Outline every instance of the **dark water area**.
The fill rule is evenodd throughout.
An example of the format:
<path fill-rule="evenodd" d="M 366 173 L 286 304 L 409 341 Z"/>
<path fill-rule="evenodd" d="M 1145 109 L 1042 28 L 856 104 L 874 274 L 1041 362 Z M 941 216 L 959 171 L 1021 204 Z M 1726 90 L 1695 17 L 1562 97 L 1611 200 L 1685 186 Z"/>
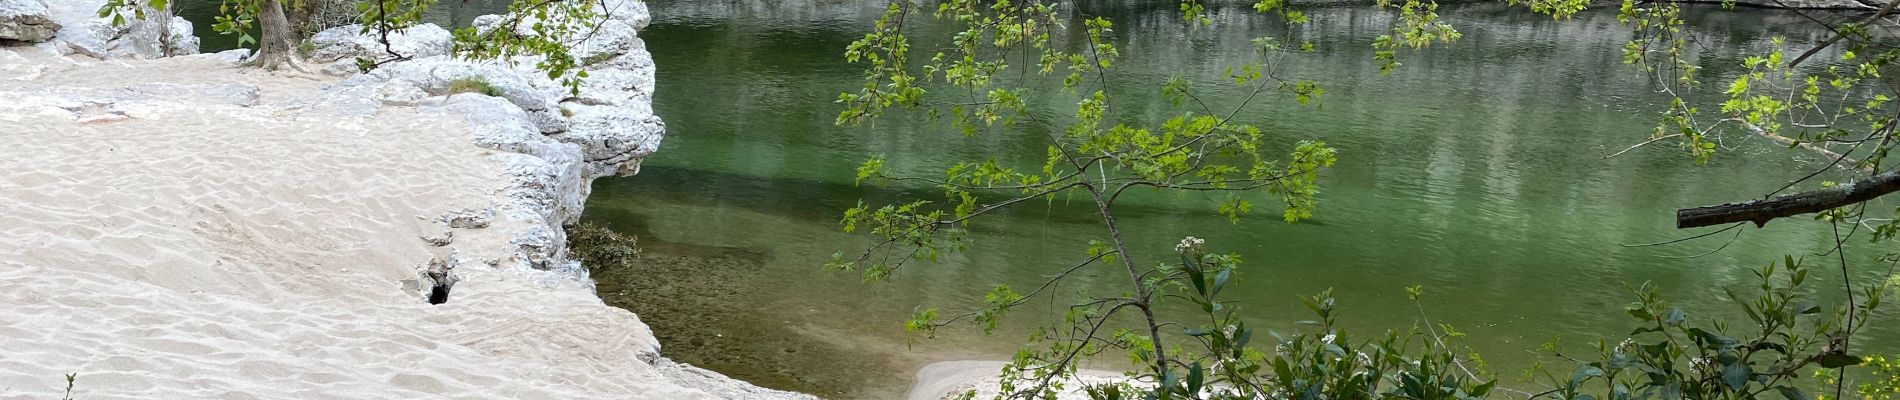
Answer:
<path fill-rule="evenodd" d="M 1537 360 L 1531 351 L 1554 338 L 1577 349 L 1598 338 L 1620 339 L 1635 326 L 1622 307 L 1633 300 L 1626 286 L 1652 282 L 1695 320 L 1740 318 L 1722 290 L 1752 285 L 1752 269 L 1789 255 L 1816 260 L 1833 245 L 1829 225 L 1804 218 L 1781 219 L 1761 229 L 1668 246 L 1625 247 L 1700 233 L 1674 229 L 1675 209 L 1755 198 L 1827 162 L 1747 134 L 1727 136 L 1721 153 L 1708 165 L 1695 165 L 1679 148 L 1663 145 L 1603 158 L 1647 138 L 1666 99 L 1620 53 L 1630 36 L 1611 10 L 1589 10 L 1565 22 L 1490 3 L 1445 5 L 1440 15 L 1465 34 L 1458 42 L 1402 55 L 1400 69 L 1382 77 L 1369 41 L 1390 29 L 1392 14 L 1354 5 L 1306 8 L 1313 23 L 1290 28 L 1240 6 L 1213 5 L 1213 29 L 1191 30 L 1181 23 L 1173 2 L 1088 2 L 1073 14 L 1110 18 L 1123 56 L 1111 87 L 1125 122 L 1159 121 L 1174 111 L 1157 89 L 1168 77 L 1190 77 L 1211 104 L 1236 104 L 1244 92 L 1212 82 L 1225 67 L 1252 60 L 1248 38 L 1270 35 L 1312 40 L 1320 52 L 1290 65 L 1289 74 L 1318 81 L 1327 91 L 1316 107 L 1274 97 L 1238 118 L 1263 129 L 1276 149 L 1314 138 L 1338 148 L 1339 165 L 1322 174 L 1319 207 L 1312 221 L 1288 225 L 1271 206 L 1235 224 L 1214 212 L 1217 198 L 1146 193 L 1124 201 L 1118 215 L 1142 264 L 1163 262 L 1182 236 L 1202 237 L 1213 250 L 1243 255 L 1242 280 L 1225 294 L 1240 303 L 1250 324 L 1288 332 L 1309 317 L 1296 298 L 1332 288 L 1349 329 L 1362 333 L 1411 327 L 1419 313 L 1402 288 L 1421 284 L 1432 321 L 1456 326 L 1509 387 Z M 1019 169 L 1036 170 L 1045 158 L 1043 141 L 1023 128 L 967 136 L 920 118 L 897 116 L 863 127 L 834 127 L 837 93 L 858 86 L 862 67 L 843 63 L 843 47 L 868 31 L 883 2 L 807 1 L 652 1 L 653 24 L 641 33 L 659 66 L 655 110 L 668 124 L 668 137 L 637 176 L 598 179 L 583 219 L 639 237 L 645 263 L 639 270 L 598 273 L 603 300 L 636 311 L 659 334 L 667 356 L 766 386 L 839 398 L 893 399 L 904 392 L 917 366 L 944 359 L 1007 359 L 1038 321 L 1061 316 L 1060 302 L 1018 309 L 993 337 L 968 329 L 945 330 L 935 339 L 905 336 L 901 322 L 919 307 L 968 310 L 996 283 L 1029 286 L 1080 259 L 1089 240 L 1106 237 L 1090 205 L 1061 201 L 1023 206 L 975 223 L 973 247 L 936 263 L 910 265 L 885 283 L 863 284 L 856 275 L 822 270 L 834 253 L 857 251 L 868 243 L 837 226 L 842 210 L 858 202 L 942 196 L 934 188 L 856 186 L 852 170 L 866 158 L 883 153 L 895 172 L 934 177 L 953 161 L 992 158 Z M 1790 12 L 1699 7 L 1686 15 L 1702 82 L 1725 83 L 1739 72 L 1742 58 L 1767 52 L 1778 35 L 1798 50 L 1827 36 Z M 1890 310 L 1854 340 L 1863 350 L 1900 351 L 1900 330 Z M 1127 277 L 1106 268 L 1084 271 L 1063 284 L 1066 291 L 1119 292 Z M 438 5 L 431 18 L 452 23 L 504 8 L 505 0 Z M 1858 280 L 1885 274 L 1870 260 L 1884 250 L 1858 242 L 1846 249 Z M 1037 113 L 1057 120 L 1073 112 L 1076 97 L 1049 91 L 1032 100 Z M 1809 294 L 1830 305 L 1841 301 L 1837 286 L 1815 285 Z M 1838 269 L 1816 267 L 1813 282 L 1840 282 Z M 914 36 L 943 35 L 944 28 L 925 24 Z"/>

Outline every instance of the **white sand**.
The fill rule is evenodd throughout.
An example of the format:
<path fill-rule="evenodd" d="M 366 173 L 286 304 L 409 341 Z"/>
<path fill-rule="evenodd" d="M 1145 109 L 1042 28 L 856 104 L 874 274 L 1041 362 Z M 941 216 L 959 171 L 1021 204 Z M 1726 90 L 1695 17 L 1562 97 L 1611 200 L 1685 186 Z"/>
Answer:
<path fill-rule="evenodd" d="M 468 144 L 467 131 L 451 118 L 423 117 L 411 109 L 386 107 L 369 119 L 350 119 L 296 107 L 298 96 L 316 90 L 322 79 L 236 70 L 205 57 L 76 65 L 44 55 L 0 49 L 0 398 L 58 399 L 65 388 L 64 373 L 78 373 L 76 395 L 86 399 L 147 398 L 600 398 L 688 399 L 713 397 L 681 386 L 652 367 L 659 348 L 645 326 L 630 312 L 606 306 L 579 284 L 545 289 L 509 272 L 466 261 L 448 304 L 431 306 L 400 283 L 442 249 L 424 244 L 419 218 L 495 203 L 505 180 L 486 150 Z M 500 219 L 484 230 L 456 229 L 454 247 L 469 259 L 503 257 L 516 223 Z M 261 103 L 246 107 L 238 94 L 248 85 L 262 88 Z M 109 106 L 72 101 L 88 96 L 119 99 Z"/>

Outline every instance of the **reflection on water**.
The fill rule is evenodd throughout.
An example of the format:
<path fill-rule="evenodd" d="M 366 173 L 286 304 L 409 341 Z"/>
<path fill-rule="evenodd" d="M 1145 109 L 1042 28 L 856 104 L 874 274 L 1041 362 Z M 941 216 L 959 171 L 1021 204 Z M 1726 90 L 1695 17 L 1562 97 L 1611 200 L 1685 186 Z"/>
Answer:
<path fill-rule="evenodd" d="M 1283 225 L 1274 212 L 1233 225 L 1213 213 L 1211 199 L 1157 194 L 1132 199 L 1121 213 L 1145 262 L 1156 262 L 1184 234 L 1208 238 L 1213 247 L 1245 256 L 1243 287 L 1233 290 L 1253 320 L 1285 330 L 1304 317 L 1293 297 L 1333 287 L 1355 330 L 1405 326 L 1417 315 L 1399 289 L 1422 283 L 1435 320 L 1461 326 L 1497 372 L 1513 373 L 1530 365 L 1527 351 L 1556 336 L 1573 341 L 1628 332 L 1626 283 L 1655 282 L 1694 315 L 1726 316 L 1720 288 L 1745 283 L 1746 267 L 1826 248 L 1823 226 L 1793 220 L 1744 235 L 1723 252 L 1690 260 L 1661 258 L 1701 253 L 1720 242 L 1639 249 L 1618 246 L 1675 237 L 1673 209 L 1754 197 L 1814 165 L 1812 157 L 1743 138 L 1710 166 L 1694 166 L 1676 150 L 1660 147 L 1605 160 L 1601 157 L 1645 138 L 1662 97 L 1648 90 L 1640 74 L 1621 64 L 1620 46 L 1629 37 L 1606 10 L 1559 22 L 1494 5 L 1450 6 L 1442 12 L 1466 34 L 1459 43 L 1408 56 L 1392 76 L 1379 76 L 1368 40 L 1389 25 L 1389 14 L 1353 7 L 1310 9 L 1315 23 L 1288 32 L 1239 8 L 1217 7 L 1215 30 L 1188 32 L 1170 2 L 1091 2 L 1079 13 L 1109 16 L 1126 57 L 1116 90 L 1125 122 L 1153 121 L 1171 111 L 1151 90 L 1170 76 L 1205 78 L 1249 57 L 1245 38 L 1270 34 L 1313 40 L 1323 52 L 1293 69 L 1326 85 L 1327 95 L 1317 109 L 1277 100 L 1242 118 L 1268 129 L 1278 147 L 1314 137 L 1338 147 L 1341 165 L 1324 175 L 1321 208 L 1314 223 Z M 837 232 L 838 212 L 857 201 L 940 195 L 925 187 L 861 188 L 850 183 L 852 167 L 873 154 L 888 154 L 894 169 L 925 174 L 954 160 L 994 157 L 1025 169 L 1040 165 L 1043 148 L 1026 127 L 966 137 L 920 120 L 897 118 L 860 128 L 833 127 L 831 98 L 858 80 L 858 70 L 841 62 L 840 49 L 867 29 L 876 9 L 856 2 L 652 2 L 656 22 L 644 34 L 660 68 L 657 110 L 669 123 L 669 139 L 639 176 L 598 180 L 587 218 L 639 233 L 644 240 L 769 251 L 772 256 L 719 284 L 742 297 L 754 320 L 724 322 L 753 337 L 722 337 L 700 325 L 655 326 L 694 339 L 666 341 L 668 355 L 773 386 L 844 397 L 885 398 L 902 391 L 913 367 L 941 358 L 1005 357 L 1022 338 L 1027 322 L 1006 327 L 995 339 L 957 330 L 935 340 L 906 340 L 900 321 L 918 306 L 969 307 L 994 283 L 1025 285 L 1078 259 L 1086 241 L 1104 236 L 1087 207 L 1062 201 L 1026 206 L 982 223 L 976 247 L 937 264 L 907 266 L 891 283 L 865 285 L 853 275 L 822 272 L 819 266 L 835 252 L 855 250 L 863 240 Z M 1819 40 L 1825 32 L 1801 29 L 1796 16 L 1760 10 L 1710 11 L 1693 14 L 1705 81 L 1720 81 L 1744 55 L 1763 51 L 1777 34 L 1797 44 Z M 1076 277 L 1066 288 L 1117 291 L 1122 282 L 1108 269 Z M 1074 99 L 1049 93 L 1037 103 L 1052 118 L 1072 110 Z M 1882 325 L 1864 336 L 1880 344 L 1895 344 L 1895 329 Z M 1232 104 L 1240 93 L 1211 84 L 1203 87 L 1218 102 Z M 648 247 L 648 255 L 692 258 L 662 248 Z M 1018 314 L 1031 321 L 1053 309 Z M 663 285 L 675 276 L 646 276 Z M 810 348 L 790 354 L 771 347 Z"/>

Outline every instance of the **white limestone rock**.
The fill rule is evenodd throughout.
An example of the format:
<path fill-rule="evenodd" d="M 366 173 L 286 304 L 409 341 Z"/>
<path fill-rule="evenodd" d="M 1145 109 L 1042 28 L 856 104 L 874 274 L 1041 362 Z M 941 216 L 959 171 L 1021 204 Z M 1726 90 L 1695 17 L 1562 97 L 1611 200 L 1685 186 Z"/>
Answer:
<path fill-rule="evenodd" d="M 547 111 L 554 108 L 554 95 L 532 84 L 528 78 L 510 68 L 490 63 L 454 60 L 444 56 L 439 56 L 385 65 L 368 73 L 346 79 L 344 85 L 371 85 L 386 82 L 404 81 L 435 95 L 446 95 L 453 81 L 465 79 L 479 79 L 496 90 L 501 97 L 525 111 Z"/>
<path fill-rule="evenodd" d="M 223 63 L 235 65 L 241 63 L 249 58 L 253 52 L 249 49 L 240 48 L 202 55 L 204 57 L 211 58 Z"/>
<path fill-rule="evenodd" d="M 589 76 L 583 80 L 579 93 L 568 97 L 564 101 L 595 105 L 607 104 L 643 107 L 646 113 L 651 113 L 650 107 L 655 81 L 654 73 L 655 69 L 650 53 L 646 50 L 644 42 L 635 38 L 623 52 L 600 62 L 587 65 Z"/>
<path fill-rule="evenodd" d="M 123 25 L 114 25 L 111 19 L 98 17 L 96 3 L 89 8 L 82 5 L 59 2 L 53 5 L 54 14 L 61 26 L 54 38 L 40 45 L 44 48 L 62 55 L 78 54 L 100 59 L 146 59 L 197 54 L 200 46 L 199 39 L 192 34 L 193 24 L 181 17 L 155 17 L 143 20 L 128 19 Z M 87 3 L 85 0 L 70 3 Z"/>
<path fill-rule="evenodd" d="M 562 258 L 564 245 L 555 245 L 562 242 L 566 241 L 560 231 L 550 229 L 540 225 L 536 225 L 511 240 L 512 244 L 518 246 L 517 257 L 527 262 L 530 267 L 541 270 L 546 270 L 554 268 Z"/>
<path fill-rule="evenodd" d="M 565 105 L 573 114 L 569 131 L 552 136 L 564 142 L 578 144 L 584 151 L 585 160 L 592 171 L 599 175 L 630 175 L 637 172 L 639 161 L 657 150 L 664 136 L 665 127 L 663 122 L 649 112 L 640 112 L 619 106 L 592 106 L 577 104 Z"/>
<path fill-rule="evenodd" d="M 374 33 L 362 34 L 362 25 L 352 24 L 326 29 L 312 36 L 310 40 L 315 48 L 308 57 L 310 62 L 323 63 L 352 60 L 359 57 L 376 58 L 390 58 L 389 50 L 410 58 L 425 58 L 448 54 L 452 46 L 452 36 L 450 32 L 434 24 L 421 24 L 393 32 L 389 35 L 390 45 L 387 50 Z"/>
<path fill-rule="evenodd" d="M 467 209 L 465 208 L 442 215 L 439 219 L 444 223 L 453 228 L 462 229 L 479 229 L 488 227 L 493 220 L 494 214 L 491 209 Z"/>
<path fill-rule="evenodd" d="M 118 35 L 107 40 L 106 56 L 101 58 L 115 59 L 130 58 L 145 59 L 196 54 L 200 52 L 200 40 L 192 34 L 194 25 L 182 17 L 171 17 L 169 27 L 164 26 L 164 22 L 156 19 L 132 23 L 116 28 Z M 169 55 L 166 46 L 170 46 Z"/>
<path fill-rule="evenodd" d="M 51 39 L 62 26 L 54 21 L 44 0 L 0 0 L 0 40 L 9 40 L 29 42 L 41 42 Z"/>
<path fill-rule="evenodd" d="M 403 106 L 413 106 L 432 96 L 412 83 L 404 81 L 394 81 L 375 87 L 373 94 L 376 100 L 384 104 Z"/>
<path fill-rule="evenodd" d="M 449 98 L 440 108 L 444 112 L 462 116 L 470 129 L 471 141 L 479 146 L 505 152 L 491 156 L 501 164 L 510 183 L 501 190 L 509 203 L 500 205 L 502 214 L 513 220 L 533 222 L 547 231 L 515 238 L 523 259 L 536 269 L 561 267 L 565 258 L 565 239 L 560 227 L 578 221 L 594 175 L 588 174 L 581 144 L 563 142 L 542 134 L 530 120 L 529 114 L 502 99 L 476 94 L 459 94 Z"/>
<path fill-rule="evenodd" d="M 338 77 L 347 77 L 359 73 L 360 71 L 359 67 L 353 63 L 349 62 L 337 62 L 325 66 L 319 69 L 319 73 L 327 76 Z"/>
<path fill-rule="evenodd" d="M 445 104 L 447 111 L 463 115 L 471 128 L 471 139 L 477 146 L 507 152 L 524 154 L 546 159 L 564 160 L 571 158 L 578 160 L 579 146 L 563 144 L 547 138 L 530 121 L 527 113 L 504 99 L 470 93 L 452 95 Z"/>
<path fill-rule="evenodd" d="M 644 43 L 635 34 L 650 20 L 644 5 L 636 1 L 614 0 L 602 2 L 600 9 L 607 17 L 593 37 L 577 44 L 571 55 L 588 63 L 589 76 L 576 92 L 533 68 L 537 60 L 526 56 L 509 64 L 455 60 L 445 56 L 430 56 L 388 64 L 367 73 L 349 77 L 332 88 L 333 95 L 312 105 L 367 113 L 382 105 L 417 105 L 423 109 L 459 117 L 469 126 L 471 143 L 500 152 L 491 156 L 505 168 L 504 202 L 493 210 L 509 220 L 529 222 L 538 227 L 512 238 L 515 256 L 506 263 L 523 266 L 524 270 L 584 277 L 585 270 L 566 260 L 564 226 L 578 221 L 593 179 L 601 176 L 637 173 L 639 161 L 657 149 L 664 134 L 664 123 L 652 113 L 653 63 Z M 352 26 L 325 31 L 318 47 L 337 50 L 314 59 L 319 62 L 342 59 L 344 53 L 365 49 L 381 51 L 362 44 L 375 42 L 358 36 Z M 449 93 L 452 83 L 477 78 L 492 88 L 496 97 L 475 93 Z M 505 17 L 484 15 L 473 22 L 478 29 L 495 29 Z M 351 95 L 375 99 L 366 105 Z"/>
<path fill-rule="evenodd" d="M 591 64 L 615 57 L 628 51 L 638 39 L 636 35 L 637 29 L 625 21 L 614 19 L 609 19 L 601 22 L 591 30 L 591 34 L 571 46 L 571 55 L 582 64 Z"/>
<path fill-rule="evenodd" d="M 603 2 L 609 18 L 627 23 L 637 30 L 646 28 L 651 21 L 651 15 L 644 1 L 638 0 L 608 0 Z"/>
<path fill-rule="evenodd" d="M 440 247 L 447 246 L 453 242 L 453 231 L 445 229 L 441 229 L 430 232 L 426 232 L 418 237 L 432 246 Z"/>

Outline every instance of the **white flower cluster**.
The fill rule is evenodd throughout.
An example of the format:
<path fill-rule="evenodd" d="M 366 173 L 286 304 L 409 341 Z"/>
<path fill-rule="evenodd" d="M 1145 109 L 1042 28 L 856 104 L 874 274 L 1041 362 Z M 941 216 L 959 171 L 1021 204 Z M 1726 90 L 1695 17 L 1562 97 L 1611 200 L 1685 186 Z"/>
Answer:
<path fill-rule="evenodd" d="M 1191 236 L 1187 236 L 1175 247 L 1175 251 L 1185 253 L 1191 250 L 1198 250 L 1205 245 L 1205 240 L 1197 238 Z"/>

